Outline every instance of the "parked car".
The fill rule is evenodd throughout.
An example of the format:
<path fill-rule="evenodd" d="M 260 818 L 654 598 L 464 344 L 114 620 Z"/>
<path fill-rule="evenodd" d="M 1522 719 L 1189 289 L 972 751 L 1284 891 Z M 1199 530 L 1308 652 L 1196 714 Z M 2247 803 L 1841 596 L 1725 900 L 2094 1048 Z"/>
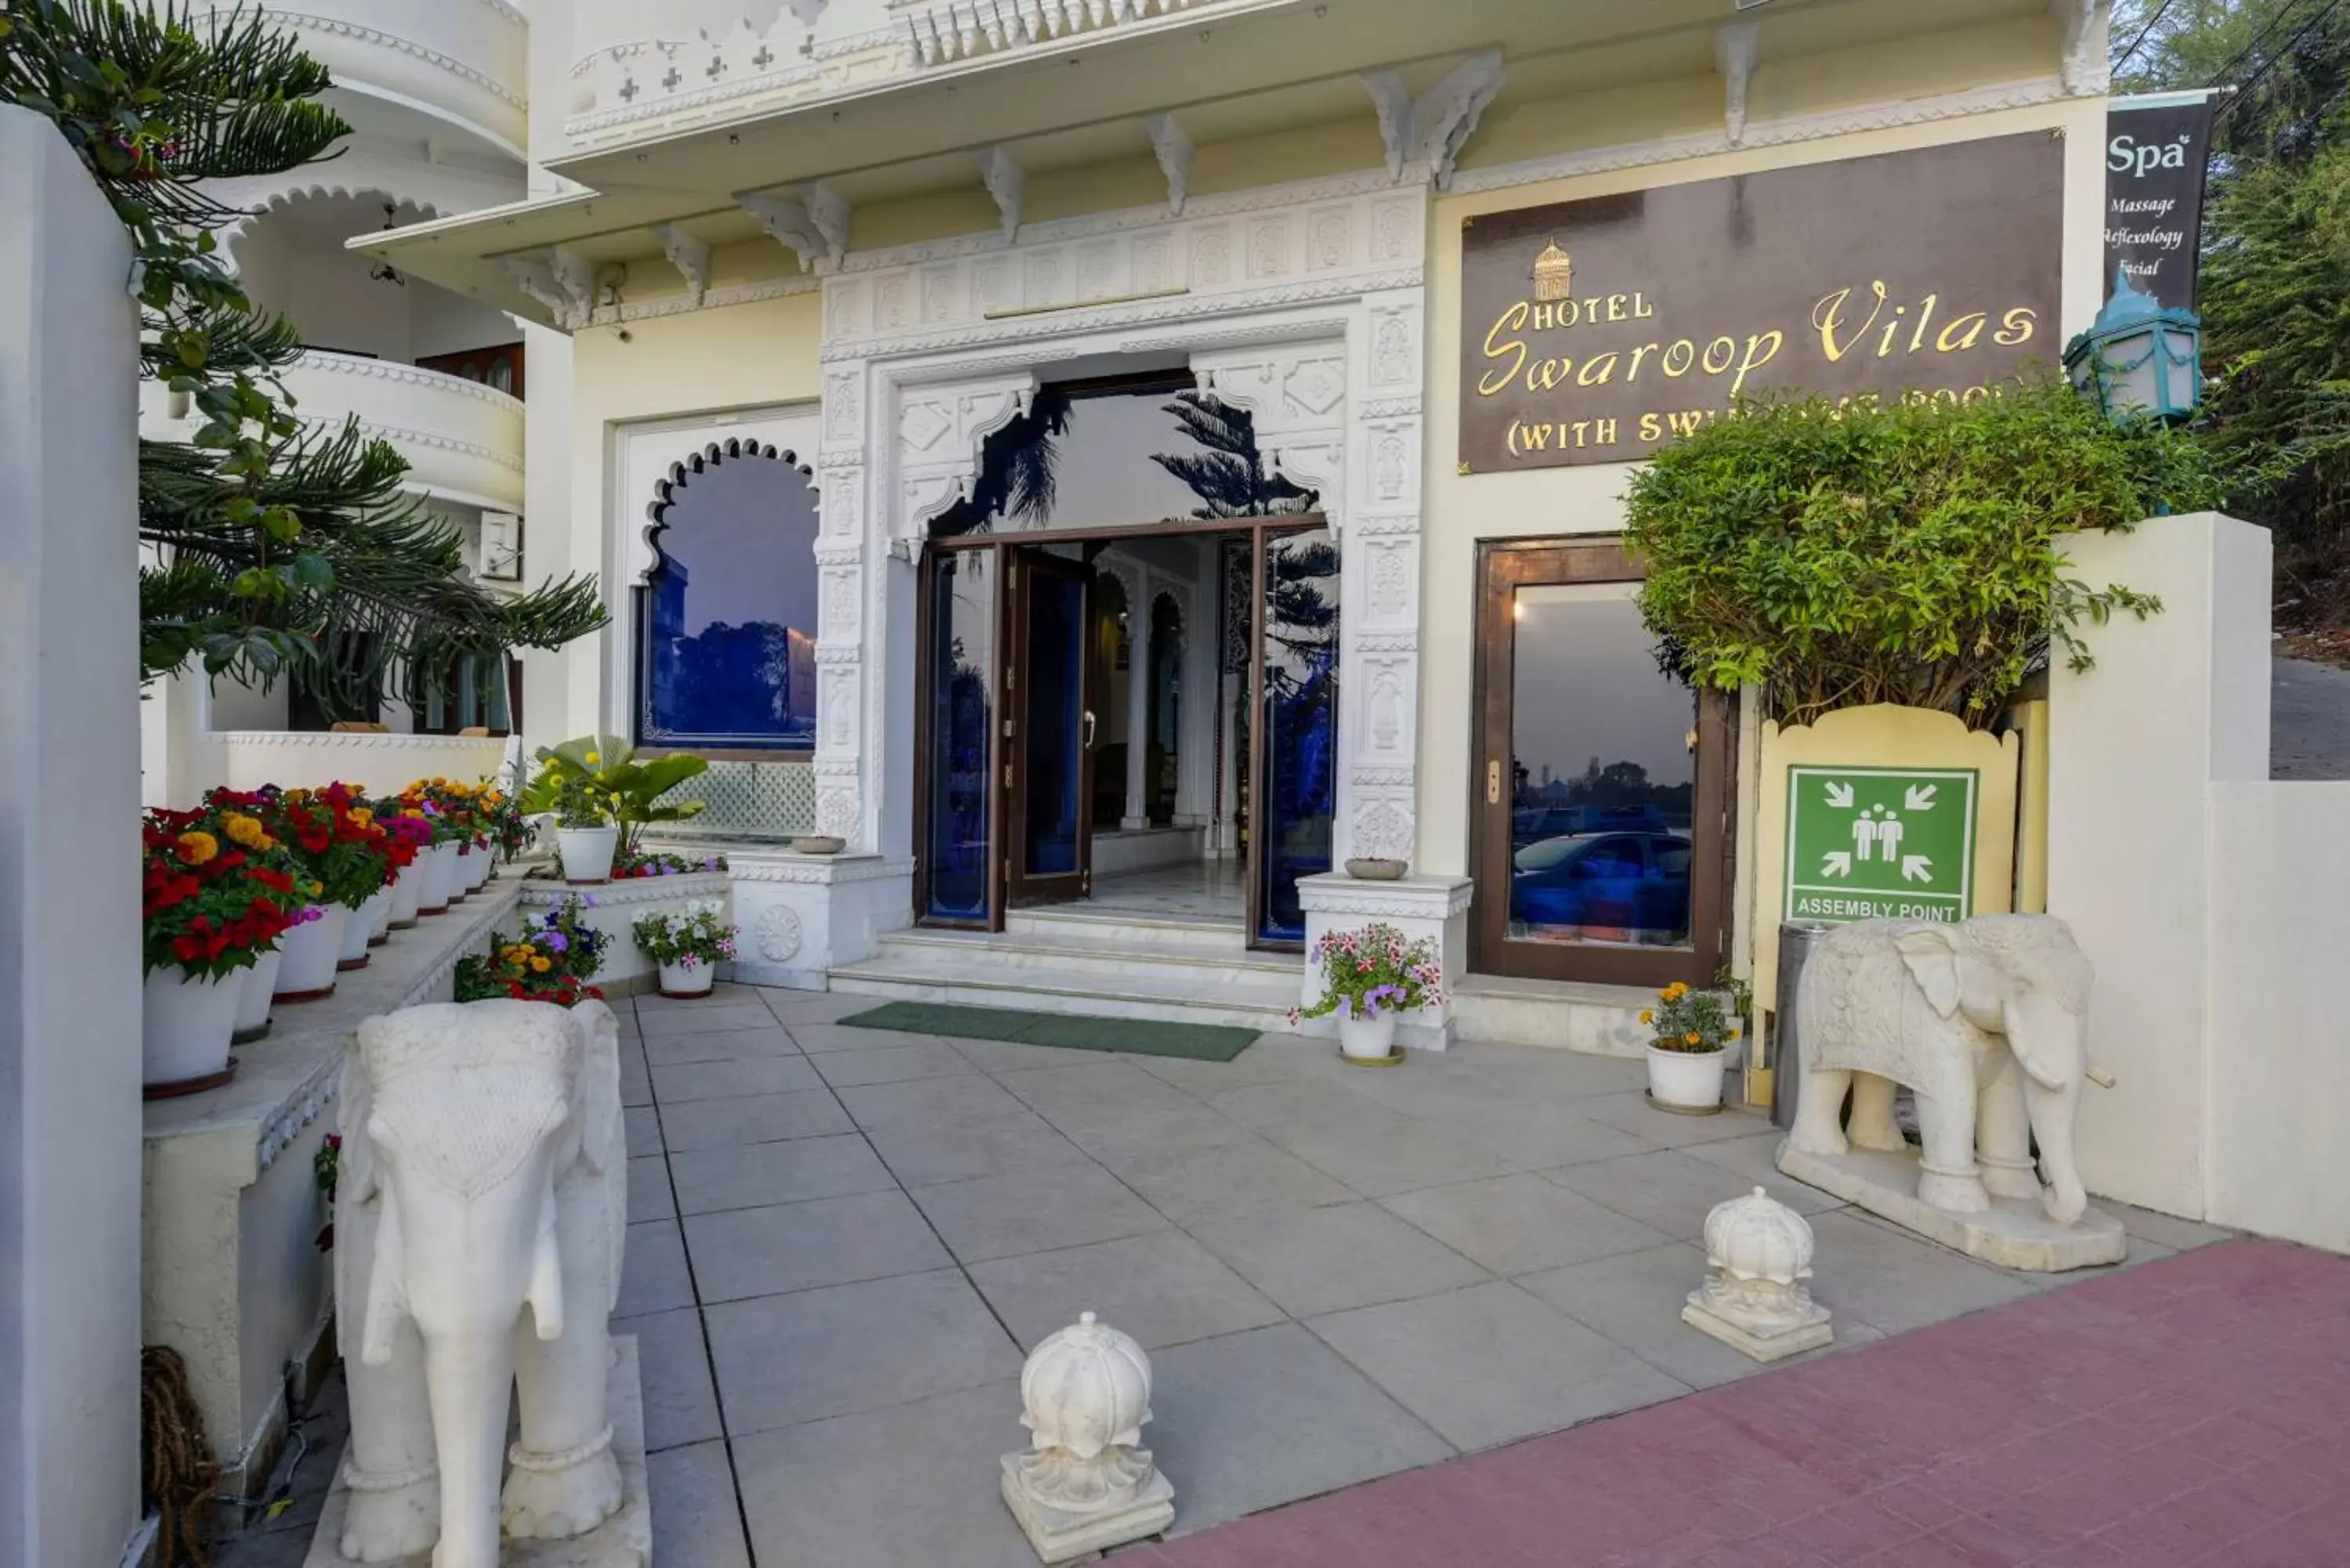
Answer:
<path fill-rule="evenodd" d="M 1666 832 L 1563 834 L 1525 845 L 1514 853 L 1510 910 L 1513 925 L 1574 929 L 1572 934 L 1592 940 L 1661 944 L 1681 940 L 1689 928 L 1690 842 L 1686 836 Z"/>

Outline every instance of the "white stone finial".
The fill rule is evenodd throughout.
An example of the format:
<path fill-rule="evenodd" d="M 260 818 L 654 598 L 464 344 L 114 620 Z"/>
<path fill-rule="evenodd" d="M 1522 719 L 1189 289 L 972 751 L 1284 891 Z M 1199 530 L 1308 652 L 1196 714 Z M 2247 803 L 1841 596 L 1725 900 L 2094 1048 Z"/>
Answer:
<path fill-rule="evenodd" d="M 1772 1361 L 1831 1342 L 1830 1313 L 1814 1302 L 1801 1282 L 1810 1276 L 1814 1241 L 1805 1219 L 1757 1186 L 1749 1194 L 1722 1202 L 1710 1212 L 1703 1231 L 1710 1274 L 1702 1286 L 1690 1295 L 1681 1314 L 1684 1323 L 1759 1361 Z"/>
<path fill-rule="evenodd" d="M 1161 1532 L 1173 1519 L 1172 1487 L 1140 1445 L 1141 1428 L 1149 1419 L 1150 1363 L 1136 1341 L 1085 1311 L 1077 1324 L 1046 1337 L 1029 1356 L 1022 1374 L 1023 1425 L 1034 1434 L 1030 1449 L 1002 1456 L 1002 1490 L 1007 1504 L 1045 1564 L 1059 1563 Z"/>

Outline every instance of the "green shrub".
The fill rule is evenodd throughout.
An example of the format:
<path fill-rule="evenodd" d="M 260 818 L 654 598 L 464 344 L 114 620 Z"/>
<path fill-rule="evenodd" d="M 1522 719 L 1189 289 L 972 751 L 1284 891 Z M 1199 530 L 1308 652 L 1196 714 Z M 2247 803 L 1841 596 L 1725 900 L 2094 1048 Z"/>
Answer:
<path fill-rule="evenodd" d="M 2123 587 L 2098 593 L 2063 576 L 2059 535 L 2126 526 L 2156 513 L 2216 505 L 2220 487 L 2199 450 L 2175 431 L 2146 422 L 2117 427 L 2062 382 L 2031 382 L 1970 403 L 1753 402 L 1660 451 L 1630 484 L 1627 544 L 1646 560 L 1640 607 L 1667 666 L 1694 684 L 1725 690 L 1761 686 L 1770 713 L 1799 724 L 1837 709 L 1883 701 L 1950 711 L 1983 729 L 2057 645 L 2076 669 L 2090 663 L 2075 628 L 2124 610 L 2144 617 L 2160 605 Z"/>

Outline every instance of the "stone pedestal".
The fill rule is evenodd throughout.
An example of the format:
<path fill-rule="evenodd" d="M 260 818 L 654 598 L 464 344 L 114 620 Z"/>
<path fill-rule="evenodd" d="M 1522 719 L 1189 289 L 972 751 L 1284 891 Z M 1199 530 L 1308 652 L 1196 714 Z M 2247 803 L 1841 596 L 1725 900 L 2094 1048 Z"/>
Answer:
<path fill-rule="evenodd" d="M 1300 877 L 1298 888 L 1306 919 L 1302 998 L 1306 1005 L 1321 1000 L 1321 969 L 1311 956 L 1315 944 L 1326 931 L 1350 929 L 1378 920 L 1398 927 L 1408 940 L 1429 940 L 1435 947 L 1443 976 L 1444 1002 L 1402 1013 L 1397 1033 L 1397 1044 L 1407 1048 L 1445 1050 L 1454 1035 L 1453 990 L 1465 970 L 1467 956 L 1467 915 L 1474 885 L 1467 878 L 1415 875 L 1391 881 L 1376 881 L 1334 873 Z M 1327 1017 L 1301 1023 L 1301 1033 L 1336 1038 L 1336 1019 Z"/>
<path fill-rule="evenodd" d="M 608 1390 L 608 1407 L 613 1429 L 612 1450 L 620 1469 L 624 1501 L 619 1511 L 586 1534 L 565 1540 L 506 1540 L 501 1547 L 501 1568 L 650 1568 L 652 1559 L 652 1537 L 638 1345 L 635 1335 L 615 1335 Z M 335 1478 L 324 1506 L 303 1568 L 365 1568 L 342 1555 L 338 1547 L 350 1497 L 339 1459 Z M 400 1563 L 397 1568 L 426 1568 L 432 1555 L 427 1552 Z"/>
<path fill-rule="evenodd" d="M 1007 1506 L 1047 1568 L 1163 1532 L 1174 1517 L 1172 1486 L 1139 1442 L 1142 1426 L 1149 1420 L 1150 1366 L 1136 1341 L 1085 1313 L 1078 1323 L 1043 1340 L 1025 1363 L 1022 1376 L 1023 1423 L 1034 1435 L 1030 1449 L 1002 1456 L 1000 1487 Z"/>
<path fill-rule="evenodd" d="M 783 850 L 730 850 L 734 918 L 740 929 L 737 957 L 726 977 L 755 985 L 820 991 L 827 989 L 829 969 L 872 956 L 879 936 L 910 923 L 912 862 L 870 854 L 809 855 Z"/>
<path fill-rule="evenodd" d="M 1919 1153 L 1914 1147 L 1898 1151 L 1853 1150 L 1840 1157 L 1808 1154 L 1782 1144 L 1777 1167 L 1789 1175 L 1950 1249 L 2000 1267 L 2035 1272 L 2054 1272 L 2120 1262 L 2126 1255 L 2126 1240 L 2119 1220 L 2092 1206 L 2070 1227 L 2057 1224 L 2035 1199 L 1992 1198 L 1989 1209 L 1970 1213 L 1953 1212 L 1921 1201 L 1917 1195 Z"/>
<path fill-rule="evenodd" d="M 1814 1242 L 1808 1222 L 1758 1185 L 1748 1195 L 1717 1205 L 1709 1214 L 1704 1234 L 1710 1276 L 1687 1300 L 1681 1316 L 1685 1324 L 1760 1362 L 1771 1362 L 1830 1343 L 1829 1311 L 1813 1301 L 1803 1282 L 1809 1277 Z"/>
<path fill-rule="evenodd" d="M 1047 1568 L 1160 1533 L 1171 1524 L 1174 1515 L 1172 1485 L 1163 1474 L 1151 1470 L 1148 1480 L 1124 1506 L 1100 1511 L 1078 1512 L 1059 1509 L 1031 1497 L 1022 1483 L 1019 1454 L 1002 1457 L 1002 1491 L 1008 1507 Z"/>

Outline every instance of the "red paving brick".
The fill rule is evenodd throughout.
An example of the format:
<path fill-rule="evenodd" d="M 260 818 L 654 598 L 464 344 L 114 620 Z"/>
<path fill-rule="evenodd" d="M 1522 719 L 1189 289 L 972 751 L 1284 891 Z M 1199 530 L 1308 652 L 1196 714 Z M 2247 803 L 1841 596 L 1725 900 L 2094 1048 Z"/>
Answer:
<path fill-rule="evenodd" d="M 2208 1248 L 1573 1429 L 1336 1493 L 1115 1558 L 1119 1568 L 2350 1568 L 2350 1260 L 2280 1244 L 2241 1240 Z"/>

